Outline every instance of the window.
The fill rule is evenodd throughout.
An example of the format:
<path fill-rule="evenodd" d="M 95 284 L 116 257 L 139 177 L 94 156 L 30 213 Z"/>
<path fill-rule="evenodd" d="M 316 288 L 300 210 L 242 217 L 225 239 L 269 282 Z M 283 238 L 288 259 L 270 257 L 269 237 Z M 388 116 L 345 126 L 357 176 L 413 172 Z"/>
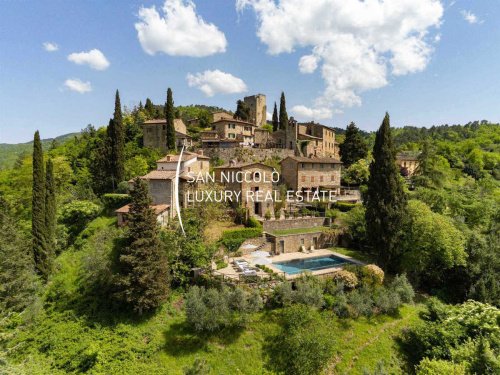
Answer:
<path fill-rule="evenodd" d="M 320 165 L 321 170 L 322 169 L 324 168 L 324 164 L 322 162 Z"/>
<path fill-rule="evenodd" d="M 304 169 L 305 169 L 305 163 L 301 163 L 301 168 Z"/>
<path fill-rule="evenodd" d="M 230 133 L 229 132 L 228 137 L 233 139 L 237 137 L 236 136 L 234 133 Z"/>
<path fill-rule="evenodd" d="M 306 182 L 306 177 L 304 176 L 301 177 L 302 182 Z"/>
<path fill-rule="evenodd" d="M 314 182 L 314 176 L 311 176 L 311 182 Z"/>
<path fill-rule="evenodd" d="M 260 174 L 259 172 L 255 172 L 254 175 L 254 180 L 258 180 L 259 179 L 260 181 Z"/>
<path fill-rule="evenodd" d="M 331 175 L 331 181 L 334 182 L 335 180 L 335 176 L 333 175 Z"/>
<path fill-rule="evenodd" d="M 323 182 L 323 176 L 320 176 L 320 182 Z"/>
<path fill-rule="evenodd" d="M 251 128 L 249 126 L 245 126 L 244 129 L 246 131 L 251 131 Z"/>

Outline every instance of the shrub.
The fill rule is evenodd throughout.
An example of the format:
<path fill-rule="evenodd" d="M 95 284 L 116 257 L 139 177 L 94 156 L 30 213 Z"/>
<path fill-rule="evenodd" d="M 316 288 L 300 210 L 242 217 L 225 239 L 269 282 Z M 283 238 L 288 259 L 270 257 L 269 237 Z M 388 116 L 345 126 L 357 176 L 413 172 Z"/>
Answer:
<path fill-rule="evenodd" d="M 306 278 L 299 279 L 296 283 L 296 289 L 292 295 L 292 298 L 295 303 L 299 303 L 310 306 L 319 308 L 323 306 L 324 302 L 322 289 L 317 280 L 311 277 L 310 278 L 306 277 Z"/>
<path fill-rule="evenodd" d="M 293 300 L 293 292 L 291 284 L 288 282 L 282 282 L 275 287 L 274 292 L 273 300 L 276 305 L 284 307 L 285 306 L 290 306 Z"/>
<path fill-rule="evenodd" d="M 80 201 L 76 200 L 64 205 L 61 209 L 61 213 L 60 218 L 61 222 L 67 226 L 69 230 L 71 236 L 76 236 L 80 231 L 84 229 L 87 224 L 92 220 L 98 216 L 101 210 L 100 206 L 90 201 Z"/>
<path fill-rule="evenodd" d="M 266 210 L 265 214 L 264 216 L 266 220 L 270 220 L 272 216 L 271 212 L 269 211 L 271 210 Z"/>
<path fill-rule="evenodd" d="M 407 279 L 406 275 L 398 275 L 393 279 L 389 285 L 390 289 L 397 293 L 402 303 L 409 303 L 413 302 L 413 299 L 415 295 L 414 289 Z"/>
<path fill-rule="evenodd" d="M 298 305 L 285 309 L 282 316 L 282 327 L 281 331 L 278 335 L 269 337 L 271 358 L 270 365 L 277 370 L 277 372 L 293 375 L 310 375 L 320 373 L 328 363 L 332 353 L 333 345 L 329 331 L 318 312 L 310 308 L 303 305 Z"/>
<path fill-rule="evenodd" d="M 342 212 L 347 212 L 358 206 L 360 206 L 359 205 L 355 203 L 344 202 L 338 201 L 340 202 L 336 202 L 334 206 L 339 210 Z"/>
<path fill-rule="evenodd" d="M 258 311 L 262 308 L 262 301 L 259 294 L 254 292 L 249 293 L 238 287 L 231 289 L 227 287 L 220 289 L 212 288 L 206 289 L 202 287 L 193 286 L 186 295 L 186 318 L 188 323 L 197 331 L 213 332 L 226 327 L 240 326 L 246 323 L 248 319 L 248 314 Z"/>
<path fill-rule="evenodd" d="M 250 216 L 246 223 L 246 227 L 253 228 L 261 228 L 262 226 L 260 222 L 254 217 Z"/>
<path fill-rule="evenodd" d="M 236 251 L 246 239 L 258 237 L 262 235 L 262 228 L 244 228 L 240 229 L 228 230 L 223 232 L 221 241 L 224 246 L 231 252 Z"/>
<path fill-rule="evenodd" d="M 354 289 L 358 284 L 358 280 L 357 276 L 353 273 L 349 271 L 345 270 L 339 270 L 334 273 L 331 277 L 335 282 L 339 283 L 343 283 L 344 286 L 349 289 Z"/>
<path fill-rule="evenodd" d="M 364 266 L 361 270 L 362 276 L 362 281 L 364 285 L 370 286 L 374 287 L 382 285 L 384 280 L 384 272 L 381 268 L 374 264 Z"/>
<path fill-rule="evenodd" d="M 383 313 L 387 313 L 391 314 L 396 312 L 400 306 L 401 302 L 400 296 L 394 291 L 386 288 L 379 288 L 376 293 L 374 297 L 374 303 L 379 312 Z"/>
<path fill-rule="evenodd" d="M 108 193 L 110 194 L 104 194 L 101 198 L 102 201 L 106 209 L 111 210 L 119 208 L 129 203 L 130 201 L 130 196 L 127 194 L 114 194 Z"/>
<path fill-rule="evenodd" d="M 345 318 L 349 317 L 350 313 L 350 311 L 347 297 L 343 291 L 340 291 L 334 298 L 334 300 L 332 304 L 332 309 L 335 314 L 339 317 L 341 318 Z"/>
<path fill-rule="evenodd" d="M 370 291 L 363 289 L 361 290 L 354 290 L 348 294 L 348 302 L 350 306 L 350 310 L 351 314 L 354 318 L 361 316 L 371 316 L 373 313 L 373 302 Z"/>
<path fill-rule="evenodd" d="M 419 375 L 466 375 L 465 367 L 461 364 L 455 364 L 455 363 L 443 360 L 438 360 L 434 359 L 424 358 L 416 368 L 416 374 Z"/>

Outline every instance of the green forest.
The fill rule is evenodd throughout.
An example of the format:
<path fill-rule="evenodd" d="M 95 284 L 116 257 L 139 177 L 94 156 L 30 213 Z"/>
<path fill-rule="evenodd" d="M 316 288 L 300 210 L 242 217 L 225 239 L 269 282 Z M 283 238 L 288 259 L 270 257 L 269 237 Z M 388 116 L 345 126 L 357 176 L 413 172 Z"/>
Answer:
<path fill-rule="evenodd" d="M 200 118 L 203 127 L 213 107 L 196 106 L 174 107 L 171 97 L 163 107 L 147 101 L 132 109 L 123 109 L 117 91 L 114 111 L 107 127 L 95 128 L 90 125 L 79 133 L 42 142 L 43 134 L 36 134 L 31 144 L 0 147 L 0 374 L 374 374 L 500 374 L 500 125 L 484 121 L 427 128 L 391 127 L 389 115 L 375 120 L 381 124 L 377 132 L 361 132 L 354 123 L 341 130 L 342 184 L 360 188 L 364 204 L 340 205 L 332 209 L 317 206 L 318 212 L 333 219 L 332 234 L 342 236 L 348 245 L 334 250 L 367 262 L 365 266 L 348 266 L 328 280 L 305 275 L 292 284 L 275 275 L 270 281 L 229 284 L 207 273 L 193 279 L 193 269 L 208 269 L 236 251 L 245 239 L 263 234 L 256 220 L 235 220 L 221 204 L 209 204 L 184 210 L 184 238 L 175 224 L 163 229 L 157 225 L 146 185 L 138 177 L 155 168 L 161 152 L 143 147 L 141 125 L 145 120 L 164 116 L 171 127 L 173 118 Z M 413 177 L 404 176 L 394 162 L 397 152 L 418 153 L 419 168 Z M 114 210 L 129 202 L 131 207 L 130 225 L 118 228 Z M 187 128 L 194 138 L 201 128 Z"/>

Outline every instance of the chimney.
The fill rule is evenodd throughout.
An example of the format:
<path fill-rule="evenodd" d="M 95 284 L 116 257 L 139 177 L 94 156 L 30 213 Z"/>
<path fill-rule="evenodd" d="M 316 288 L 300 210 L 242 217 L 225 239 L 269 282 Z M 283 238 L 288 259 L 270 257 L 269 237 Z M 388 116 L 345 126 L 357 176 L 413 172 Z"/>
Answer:
<path fill-rule="evenodd" d="M 171 160 L 171 156 L 169 155 L 167 155 L 167 161 L 170 161 Z"/>

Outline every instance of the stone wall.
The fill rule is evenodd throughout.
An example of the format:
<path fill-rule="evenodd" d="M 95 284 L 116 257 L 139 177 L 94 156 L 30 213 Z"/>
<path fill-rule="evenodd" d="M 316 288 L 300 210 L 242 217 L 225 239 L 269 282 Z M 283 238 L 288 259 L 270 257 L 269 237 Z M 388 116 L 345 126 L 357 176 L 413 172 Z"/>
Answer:
<path fill-rule="evenodd" d="M 240 162 L 261 162 L 276 157 L 280 159 L 295 155 L 294 150 L 278 148 L 269 149 L 247 148 L 236 147 L 238 148 L 228 148 L 224 149 L 216 148 L 205 148 L 202 150 L 204 155 L 213 158 L 217 157 L 227 163 L 231 160 L 235 159 Z"/>
<path fill-rule="evenodd" d="M 308 217 L 304 218 L 292 218 L 281 220 L 271 220 L 263 221 L 263 230 L 267 232 L 275 230 L 295 229 L 302 228 L 321 227 L 329 224 L 329 219 L 322 217 Z"/>
<path fill-rule="evenodd" d="M 268 239 L 272 245 L 272 253 L 277 255 L 282 253 L 297 252 L 301 251 L 302 247 L 309 251 L 313 247 L 316 249 L 326 248 L 329 244 L 329 237 L 327 236 L 318 229 L 318 233 L 312 233 L 294 234 L 274 236 L 269 236 Z"/>

